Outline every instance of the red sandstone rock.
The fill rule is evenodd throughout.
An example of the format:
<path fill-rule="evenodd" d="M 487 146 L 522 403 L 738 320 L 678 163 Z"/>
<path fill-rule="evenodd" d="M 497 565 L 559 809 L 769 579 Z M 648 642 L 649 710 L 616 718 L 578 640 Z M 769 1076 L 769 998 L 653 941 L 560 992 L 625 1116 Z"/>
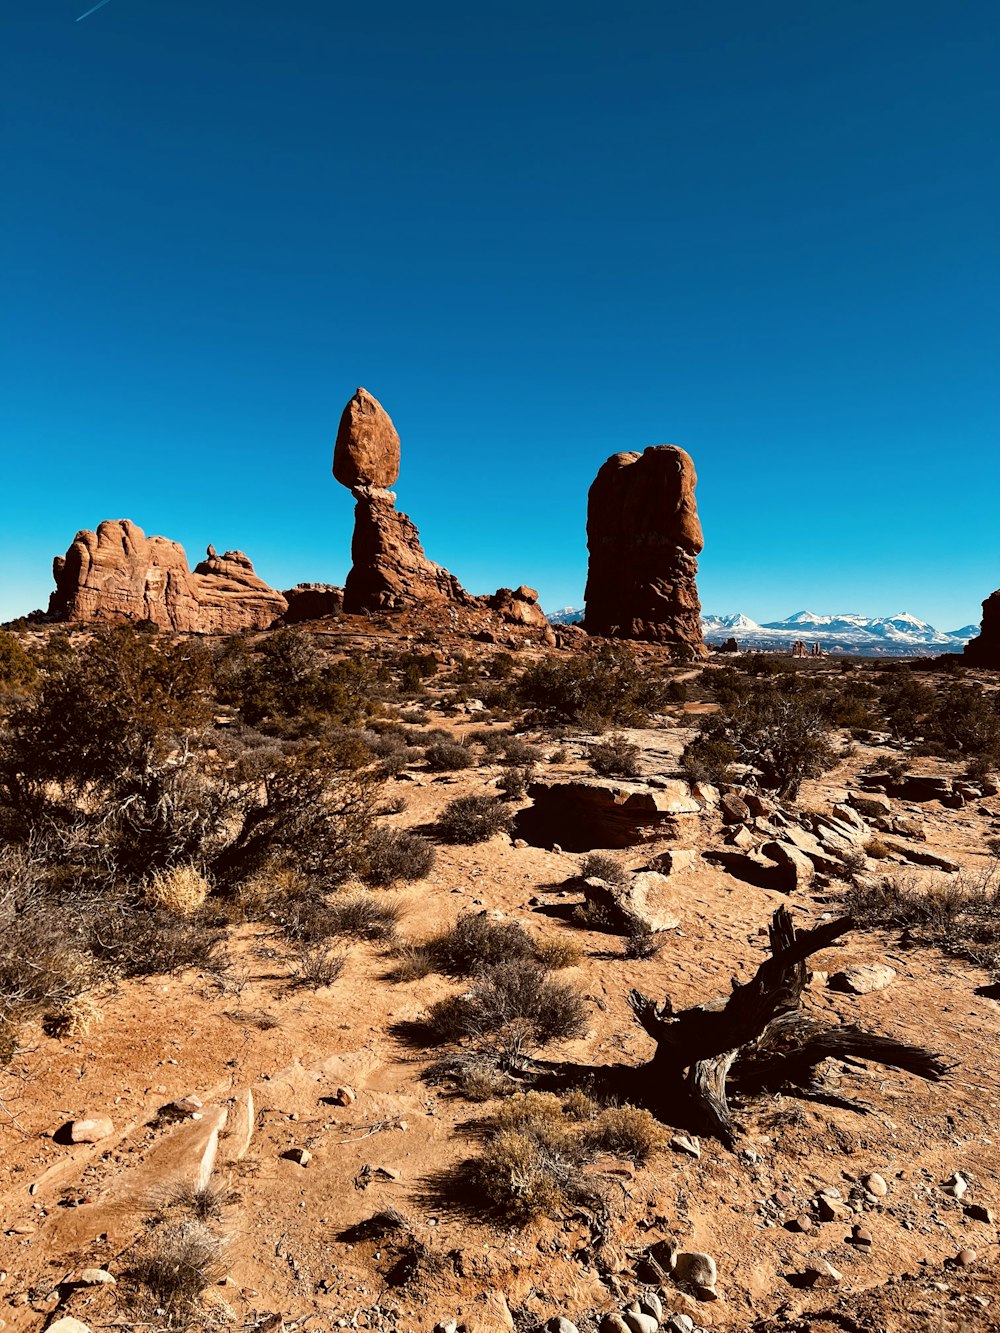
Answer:
<path fill-rule="evenodd" d="M 383 609 L 395 609 L 418 603 L 448 601 L 470 606 L 474 600 L 448 571 L 427 558 L 420 541 L 419 532 L 408 516 L 396 510 L 392 492 L 372 487 L 359 487 L 354 490 L 356 500 L 354 533 L 352 543 L 352 566 L 344 587 L 344 610 L 350 614 Z"/>
<path fill-rule="evenodd" d="M 379 402 L 360 386 L 344 409 L 337 433 L 333 463 L 333 474 L 340 483 L 352 490 L 361 487 L 389 488 L 397 481 L 400 461 L 400 440 L 391 419 Z"/>
<path fill-rule="evenodd" d="M 667 445 L 647 448 L 643 453 L 623 453 L 612 456 L 601 468 L 590 490 L 588 505 L 588 545 L 590 553 L 584 625 L 588 633 L 672 644 L 704 657 L 705 653 L 696 583 L 697 555 L 704 545 L 695 499 L 696 473 L 690 456 L 680 448 Z"/>
<path fill-rule="evenodd" d="M 343 611 L 344 589 L 333 585 L 317 583 L 300 583 L 293 588 L 284 590 L 282 594 L 288 604 L 288 608 L 283 617 L 285 625 L 291 625 L 328 616 L 338 615 Z"/>
<path fill-rule="evenodd" d="M 982 603 L 983 616 L 980 635 L 969 642 L 965 647 L 963 658 L 969 665 L 1000 669 L 1000 588 Z"/>
<path fill-rule="evenodd" d="M 223 633 L 266 628 L 286 611 L 286 599 L 256 576 L 248 556 L 236 550 L 220 556 L 209 546 L 206 559 L 190 572 L 182 546 L 159 535 L 147 538 L 142 530 L 128 519 L 101 522 L 96 532 L 80 531 L 64 557 L 56 557 L 52 569 L 57 588 L 50 598 L 49 611 L 61 619 L 88 623 L 149 620 L 164 628 L 188 632 Z"/>
<path fill-rule="evenodd" d="M 548 627 L 548 620 L 538 604 L 538 591 L 523 585 L 515 590 L 501 588 L 489 598 L 489 607 L 509 623 L 518 624 L 544 629 Z M 552 642 L 556 642 L 553 634 Z"/>

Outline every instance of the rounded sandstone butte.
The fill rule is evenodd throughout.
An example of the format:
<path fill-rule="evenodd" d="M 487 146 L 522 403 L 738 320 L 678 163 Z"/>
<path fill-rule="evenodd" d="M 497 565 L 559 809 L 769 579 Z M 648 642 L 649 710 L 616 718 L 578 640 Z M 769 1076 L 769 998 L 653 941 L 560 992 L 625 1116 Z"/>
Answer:
<path fill-rule="evenodd" d="M 390 488 L 398 477 L 400 461 L 400 439 L 391 419 L 378 401 L 360 386 L 344 409 L 339 425 L 333 459 L 333 474 L 337 481 L 353 491 L 360 487 Z"/>
<path fill-rule="evenodd" d="M 698 554 L 705 544 L 695 502 L 696 473 L 692 459 L 682 448 L 666 445 L 611 456 L 599 471 L 588 495 L 588 545 L 590 554 L 584 624 L 589 633 L 683 645 L 700 655 L 704 653 L 696 579 Z"/>

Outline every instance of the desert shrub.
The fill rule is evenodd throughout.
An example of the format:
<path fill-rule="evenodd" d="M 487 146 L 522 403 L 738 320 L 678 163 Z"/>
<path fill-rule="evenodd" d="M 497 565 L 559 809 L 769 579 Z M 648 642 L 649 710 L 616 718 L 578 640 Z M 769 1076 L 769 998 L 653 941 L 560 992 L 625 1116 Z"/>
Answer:
<path fill-rule="evenodd" d="M 861 925 L 874 928 L 907 928 L 912 940 L 939 948 L 953 956 L 964 958 L 990 971 L 995 981 L 1000 981 L 1000 873 L 995 862 L 976 879 L 962 874 L 939 879 L 926 888 L 910 877 L 883 878 L 874 883 L 866 881 L 849 889 L 845 897 L 845 906 Z"/>
<path fill-rule="evenodd" d="M 433 868 L 437 851 L 427 839 L 408 831 L 376 827 L 367 836 L 361 856 L 361 866 L 358 873 L 363 882 L 374 887 L 387 887 L 399 882 L 413 882 L 426 878 Z"/>
<path fill-rule="evenodd" d="M 170 1190 L 164 1202 L 166 1208 L 175 1207 L 189 1213 L 200 1222 L 205 1223 L 221 1220 L 226 1206 L 233 1201 L 235 1197 L 231 1191 L 210 1179 L 206 1184 L 195 1184 L 188 1182 L 180 1182 Z"/>
<path fill-rule="evenodd" d="M 181 865 L 158 871 L 151 876 L 144 889 L 144 898 L 151 907 L 165 911 L 181 917 L 191 917 L 202 909 L 210 892 L 210 886 L 206 878 L 194 865 Z"/>
<path fill-rule="evenodd" d="M 488 968 L 518 959 L 531 959 L 535 957 L 535 946 L 532 938 L 524 928 L 516 922 L 491 920 L 485 913 L 467 913 L 458 917 L 454 925 L 427 941 L 425 946 L 431 953 L 435 969 L 453 977 L 467 977 Z"/>
<path fill-rule="evenodd" d="M 629 874 L 618 859 L 606 853 L 594 852 L 586 855 L 581 865 L 580 878 L 596 878 L 616 886 L 622 886 L 628 882 Z"/>
<path fill-rule="evenodd" d="M 913 740 L 923 733 L 929 716 L 934 706 L 936 697 L 933 689 L 920 681 L 909 667 L 899 663 L 888 666 L 883 679 L 880 694 L 880 708 L 890 732 L 897 740 Z"/>
<path fill-rule="evenodd" d="M 342 935 L 364 940 L 385 941 L 393 940 L 402 911 L 397 903 L 391 902 L 360 889 L 348 890 L 326 897 L 307 897 L 289 902 L 281 919 L 282 928 L 290 938 L 308 943 L 316 943 Z"/>
<path fill-rule="evenodd" d="M 530 767 L 540 761 L 542 752 L 538 746 L 519 737 L 508 735 L 506 741 L 502 748 L 502 761 L 505 765 L 520 767 Z"/>
<path fill-rule="evenodd" d="M 641 725 L 666 702 L 663 682 L 646 674 L 627 647 L 611 643 L 594 652 L 582 652 L 566 659 L 549 658 L 528 668 L 516 683 L 520 704 L 546 722 L 577 722 L 592 727 Z"/>
<path fill-rule="evenodd" d="M 588 1124 L 585 1134 L 589 1145 L 605 1152 L 632 1160 L 638 1164 L 645 1164 L 655 1152 L 663 1148 L 669 1140 L 669 1133 L 647 1110 L 626 1105 L 609 1108 Z"/>
<path fill-rule="evenodd" d="M 302 944 L 293 959 L 293 976 L 296 984 L 303 987 L 316 988 L 330 987 L 340 976 L 346 964 L 346 955 L 335 951 L 322 944 Z"/>
<path fill-rule="evenodd" d="M 715 686 L 721 712 L 704 718 L 699 735 L 686 747 L 681 760 L 690 775 L 720 782 L 736 762 L 745 767 L 747 777 L 755 776 L 760 785 L 786 799 L 795 799 L 803 779 L 818 776 L 834 765 L 836 758 L 831 741 L 831 700 L 828 694 L 794 673 L 759 677 L 742 675 L 733 669 L 724 667 L 715 673 Z"/>
<path fill-rule="evenodd" d="M 643 1164 L 666 1143 L 669 1134 L 648 1112 L 629 1106 L 601 1109 L 582 1093 L 573 1093 L 562 1101 L 552 1094 L 531 1092 L 508 1097 L 487 1124 L 486 1142 L 480 1157 L 464 1165 L 463 1174 L 496 1219 L 521 1226 L 540 1216 L 558 1217 L 571 1207 L 593 1197 L 594 1187 L 585 1169 L 602 1151 Z"/>
<path fill-rule="evenodd" d="M 439 817 L 436 827 L 438 834 L 443 841 L 456 844 L 472 844 L 485 841 L 499 833 L 509 831 L 513 816 L 509 806 L 502 801 L 489 796 L 470 795 L 450 801 Z"/>
<path fill-rule="evenodd" d="M 37 669 L 34 660 L 14 635 L 0 630 L 0 690 L 17 690 L 30 686 L 36 681 Z"/>
<path fill-rule="evenodd" d="M 387 975 L 387 979 L 396 982 L 403 983 L 421 979 L 436 970 L 436 966 L 433 949 L 424 943 L 411 941 L 398 945 L 393 952 L 394 963 Z"/>
<path fill-rule="evenodd" d="M 149 1292 L 156 1304 L 173 1315 L 188 1311 L 208 1286 L 219 1281 L 224 1275 L 225 1242 L 208 1228 L 203 1221 L 191 1219 L 182 1222 L 157 1228 L 147 1239 L 129 1267 L 130 1278 Z"/>
<path fill-rule="evenodd" d="M 442 1041 L 492 1038 L 511 1064 L 520 1061 L 527 1051 L 554 1040 L 566 1039 L 582 1032 L 586 1011 L 582 998 L 570 984 L 553 979 L 538 962 L 520 959 L 491 967 L 481 974 L 468 992 L 441 1000 L 429 1010 L 428 1025 L 435 1038 Z"/>
<path fill-rule="evenodd" d="M 425 1082 L 433 1086 L 447 1084 L 466 1099 L 475 1102 L 482 1102 L 509 1095 L 517 1086 L 511 1075 L 502 1068 L 493 1051 L 471 1048 L 464 1048 L 450 1053 L 427 1066 L 422 1076 Z"/>
<path fill-rule="evenodd" d="M 627 934 L 623 951 L 625 958 L 642 961 L 657 957 L 663 946 L 663 934 L 648 928 L 637 922 L 633 922 Z"/>
<path fill-rule="evenodd" d="M 641 753 L 640 746 L 630 742 L 623 734 L 615 733 L 592 747 L 589 757 L 590 766 L 594 771 L 603 776 L 634 777 L 640 773 L 639 757 Z"/>
<path fill-rule="evenodd" d="M 242 719 L 253 726 L 277 735 L 310 735 L 326 726 L 351 724 L 378 711 L 370 696 L 378 687 L 378 671 L 372 660 L 359 656 L 338 660 L 325 653 L 312 636 L 298 629 L 278 630 L 253 648 L 243 639 L 230 638 L 217 659 L 215 676 L 220 699 L 239 708 Z"/>
<path fill-rule="evenodd" d="M 890 856 L 890 850 L 884 842 L 876 838 L 869 838 L 864 845 L 864 851 L 866 856 L 872 859 L 884 859 Z"/>
<path fill-rule="evenodd" d="M 505 770 L 498 780 L 497 785 L 498 789 L 503 792 L 506 799 L 512 801 L 521 800 L 526 796 L 528 787 L 533 775 L 533 770 L 529 767 L 513 767 Z"/>
<path fill-rule="evenodd" d="M 579 965 L 583 959 L 583 950 L 577 941 L 570 938 L 551 937 L 537 942 L 535 948 L 535 955 L 539 963 L 545 968 L 555 971 Z"/>
<path fill-rule="evenodd" d="M 928 733 L 946 754 L 978 758 L 987 771 L 1000 761 L 1000 707 L 995 696 L 987 696 L 980 686 L 969 684 L 953 684 L 935 704 L 928 722 Z"/>
<path fill-rule="evenodd" d="M 431 744 L 424 753 L 430 771 L 440 772 L 467 769 L 475 765 L 475 755 L 470 747 L 454 741 Z"/>
<path fill-rule="evenodd" d="M 94 956 L 122 976 L 164 975 L 185 970 L 213 971 L 219 968 L 224 932 L 220 927 L 198 915 L 188 918 L 180 918 L 171 912 L 123 899 L 102 901 L 100 908 L 88 921 L 88 945 Z"/>

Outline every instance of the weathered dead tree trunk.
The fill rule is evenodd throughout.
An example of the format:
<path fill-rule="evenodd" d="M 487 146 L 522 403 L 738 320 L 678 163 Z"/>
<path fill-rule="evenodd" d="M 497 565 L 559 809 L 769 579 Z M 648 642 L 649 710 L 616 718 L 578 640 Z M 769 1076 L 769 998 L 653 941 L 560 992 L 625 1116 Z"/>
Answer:
<path fill-rule="evenodd" d="M 769 931 L 771 955 L 745 985 L 733 980 L 731 994 L 676 1013 L 668 996 L 660 1005 L 633 989 L 628 1000 L 639 1023 L 657 1044 L 656 1055 L 639 1075 L 647 1104 L 671 1123 L 691 1122 L 732 1146 L 736 1136 L 726 1092 L 730 1077 L 749 1089 L 805 1081 L 824 1058 L 860 1058 L 898 1068 L 935 1081 L 943 1077 L 949 1066 L 929 1051 L 864 1032 L 854 1026 L 826 1027 L 799 1013 L 800 999 L 810 977 L 805 960 L 848 932 L 855 924 L 849 915 L 805 931 L 796 931 L 786 907 L 775 911 Z M 831 1097 L 835 1104 L 863 1110 L 858 1104 Z"/>

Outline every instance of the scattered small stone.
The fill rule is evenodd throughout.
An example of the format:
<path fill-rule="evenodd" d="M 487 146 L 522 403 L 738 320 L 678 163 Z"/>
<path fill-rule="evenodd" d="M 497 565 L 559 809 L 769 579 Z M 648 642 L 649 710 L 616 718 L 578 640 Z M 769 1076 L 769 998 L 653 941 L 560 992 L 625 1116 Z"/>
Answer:
<path fill-rule="evenodd" d="M 617 1312 L 613 1312 L 605 1315 L 600 1326 L 600 1333 L 630 1333 L 629 1325 L 625 1321 L 622 1315 Z"/>
<path fill-rule="evenodd" d="M 872 1195 L 879 1198 L 887 1196 L 888 1191 L 888 1186 L 884 1178 L 877 1173 L 870 1173 L 863 1178 L 862 1183 L 867 1191 Z"/>
<path fill-rule="evenodd" d="M 639 1297 L 639 1307 L 641 1312 L 650 1315 L 659 1322 L 663 1317 L 663 1306 L 659 1297 L 655 1291 L 648 1291 Z"/>
<path fill-rule="evenodd" d="M 700 1160 L 701 1154 L 700 1144 L 697 1138 L 690 1137 L 684 1134 L 674 1134 L 670 1140 L 670 1146 L 673 1150 L 687 1155 Z"/>
<path fill-rule="evenodd" d="M 693 1333 L 694 1327 L 694 1321 L 689 1315 L 681 1313 L 673 1313 L 667 1323 L 666 1327 L 672 1333 Z"/>
<path fill-rule="evenodd" d="M 115 1285 L 116 1279 L 106 1269 L 98 1267 L 89 1267 L 82 1270 L 80 1274 L 80 1282 L 85 1285 Z"/>
<path fill-rule="evenodd" d="M 46 1333 L 91 1333 L 90 1327 L 72 1317 L 64 1317 L 49 1325 Z"/>
<path fill-rule="evenodd" d="M 676 1255 L 674 1273 L 676 1281 L 689 1283 L 699 1290 L 699 1294 L 704 1293 L 712 1299 L 716 1299 L 717 1267 L 713 1258 L 706 1253 L 681 1251 Z"/>
<path fill-rule="evenodd" d="M 960 1173 L 955 1172 L 952 1176 L 945 1184 L 944 1188 L 946 1193 L 957 1199 L 962 1199 L 968 1188 L 968 1183 Z"/>
<path fill-rule="evenodd" d="M 817 1256 L 810 1260 L 804 1271 L 804 1277 L 807 1285 L 824 1289 L 832 1289 L 839 1285 L 842 1280 L 843 1275 L 827 1261 Z"/>
<path fill-rule="evenodd" d="M 458 1327 L 458 1322 L 454 1319 L 445 1321 L 441 1321 L 434 1326 L 434 1333 L 457 1333 Z"/>
<path fill-rule="evenodd" d="M 303 1147 L 294 1147 L 282 1153 L 282 1157 L 300 1165 L 306 1167 L 312 1159 L 312 1153 L 307 1149 Z"/>
<path fill-rule="evenodd" d="M 346 1107 L 354 1104 L 357 1100 L 357 1093 L 351 1086 L 337 1086 L 334 1092 L 331 1099 L 335 1104 Z"/>
<path fill-rule="evenodd" d="M 964 1248 L 958 1252 L 955 1262 L 959 1267 L 969 1267 L 976 1262 L 978 1256 L 976 1251 L 968 1248 Z"/>
<path fill-rule="evenodd" d="M 580 1333 L 576 1325 L 564 1317 L 560 1316 L 555 1316 L 549 1320 L 545 1326 L 547 1333 Z"/>
<path fill-rule="evenodd" d="M 966 1216 L 973 1220 L 979 1221 L 991 1225 L 994 1223 L 994 1215 L 991 1209 L 985 1205 L 974 1203 L 964 1204 L 964 1212 Z"/>
<path fill-rule="evenodd" d="M 37 1227 L 32 1223 L 26 1222 L 15 1223 L 7 1230 L 7 1234 L 15 1236 L 28 1236 L 36 1233 Z"/>
<path fill-rule="evenodd" d="M 202 1110 L 203 1104 L 200 1098 L 193 1094 L 191 1094 L 180 1098 L 173 1102 L 171 1109 L 179 1113 L 191 1115 Z"/>
<path fill-rule="evenodd" d="M 817 1210 L 821 1221 L 829 1222 L 843 1219 L 847 1214 L 847 1209 L 835 1199 L 825 1194 L 820 1194 L 817 1198 Z"/>
<path fill-rule="evenodd" d="M 871 1247 L 873 1243 L 873 1238 L 870 1232 L 864 1227 L 856 1224 L 852 1229 L 851 1240 L 853 1244 L 866 1247 Z"/>
<path fill-rule="evenodd" d="M 808 1215 L 803 1213 L 791 1218 L 786 1225 L 789 1230 L 805 1234 L 810 1233 L 813 1229 L 812 1219 Z"/>
<path fill-rule="evenodd" d="M 657 1333 L 658 1321 L 652 1316 L 641 1312 L 634 1312 L 627 1309 L 624 1314 L 624 1322 L 630 1333 Z"/>
<path fill-rule="evenodd" d="M 857 995 L 865 995 L 885 989 L 894 981 L 897 975 L 895 969 L 885 964 L 864 964 L 846 968 L 835 973 L 830 977 L 829 984 L 830 989 Z"/>
<path fill-rule="evenodd" d="M 69 1135 L 71 1142 L 76 1143 L 90 1144 L 99 1142 L 113 1134 L 114 1130 L 113 1122 L 108 1116 L 95 1116 L 74 1121 L 70 1126 Z"/>

